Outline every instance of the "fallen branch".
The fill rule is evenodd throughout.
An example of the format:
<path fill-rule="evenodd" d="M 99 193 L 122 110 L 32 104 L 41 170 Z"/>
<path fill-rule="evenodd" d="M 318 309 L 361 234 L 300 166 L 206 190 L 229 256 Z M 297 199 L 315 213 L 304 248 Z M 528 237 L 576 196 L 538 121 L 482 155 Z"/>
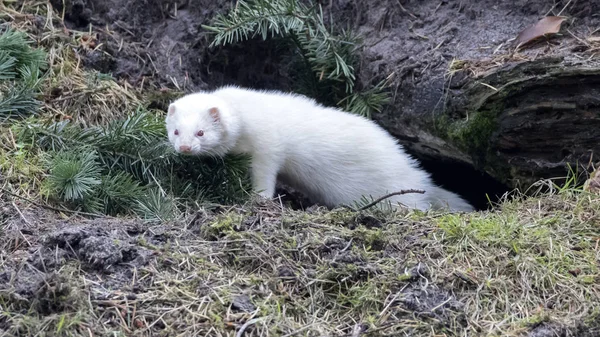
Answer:
<path fill-rule="evenodd" d="M 385 195 L 379 198 L 368 204 L 357 209 L 347 205 L 343 206 L 357 212 L 363 211 L 374 206 L 380 202 L 384 200 L 393 196 L 406 194 L 413 193 L 418 193 L 422 194 L 426 192 L 423 190 L 409 189 L 407 190 L 403 190 Z"/>
<path fill-rule="evenodd" d="M 109 216 L 100 214 L 91 213 L 63 208 L 59 208 L 43 204 L 27 198 L 19 195 L 8 190 L 4 188 L 0 187 L 0 191 L 17 198 L 21 199 L 34 205 L 40 207 L 50 210 L 58 212 L 62 212 L 69 213 L 77 215 L 87 216 L 97 218 L 114 218 Z"/>

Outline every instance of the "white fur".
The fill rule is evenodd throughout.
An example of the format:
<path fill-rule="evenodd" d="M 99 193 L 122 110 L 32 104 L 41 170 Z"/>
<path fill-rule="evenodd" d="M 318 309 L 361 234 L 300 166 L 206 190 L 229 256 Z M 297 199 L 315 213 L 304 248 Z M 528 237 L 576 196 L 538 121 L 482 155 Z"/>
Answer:
<path fill-rule="evenodd" d="M 201 92 L 184 96 L 171 104 L 166 121 L 169 140 L 178 152 L 183 147 L 189 146 L 193 155 L 209 154 L 221 156 L 229 152 L 251 154 L 252 188 L 262 196 L 273 198 L 277 178 L 304 193 L 313 200 L 332 207 L 360 200 L 362 196 L 380 197 L 388 193 L 408 189 L 424 189 L 426 194 L 407 194 L 389 198 L 393 202 L 424 210 L 430 207 L 439 208 L 448 206 L 453 211 L 472 211 L 473 207 L 457 195 L 434 185 L 427 173 L 418 167 L 415 161 L 407 155 L 397 141 L 379 126 L 368 119 L 332 108 L 327 108 L 304 96 L 275 92 L 258 91 L 233 87 L 224 87 L 213 92 Z M 212 116 L 209 112 L 211 108 L 218 108 L 218 117 Z M 204 130 L 204 136 L 196 136 L 198 130 Z"/>

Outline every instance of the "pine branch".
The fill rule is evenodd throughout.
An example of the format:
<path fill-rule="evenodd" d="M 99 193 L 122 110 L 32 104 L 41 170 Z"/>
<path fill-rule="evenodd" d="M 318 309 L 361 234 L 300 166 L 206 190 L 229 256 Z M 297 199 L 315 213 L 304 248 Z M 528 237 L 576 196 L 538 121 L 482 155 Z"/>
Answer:
<path fill-rule="evenodd" d="M 32 65 L 25 65 L 21 66 L 17 69 L 20 76 L 21 82 L 24 86 L 30 90 L 37 90 L 42 82 L 43 80 L 43 76 L 40 67 L 36 63 Z"/>
<path fill-rule="evenodd" d="M 19 139 L 24 143 L 29 144 L 34 144 L 39 148 L 45 151 L 59 152 L 88 145 L 93 146 L 99 131 L 94 127 L 86 129 L 80 128 L 73 125 L 67 120 L 58 122 L 46 123 L 41 122 L 35 119 L 31 119 L 23 123 L 15 125 L 15 129 L 17 130 Z"/>
<path fill-rule="evenodd" d="M 137 181 L 130 175 L 123 171 L 119 171 L 112 174 L 108 174 L 103 176 L 96 192 L 95 198 L 99 199 L 99 203 L 102 207 L 102 213 L 107 214 L 124 214 L 129 213 L 131 206 L 135 205 L 138 200 L 142 200 L 145 196 L 147 192 L 147 188 L 142 187 L 139 181 Z"/>
<path fill-rule="evenodd" d="M 15 78 L 18 73 L 15 71 L 16 67 L 17 59 L 9 54 L 7 51 L 3 50 L 0 53 L 0 80 L 11 80 Z"/>
<path fill-rule="evenodd" d="M 338 105 L 343 106 L 345 110 L 350 111 L 356 114 L 369 118 L 371 118 L 372 111 L 381 112 L 385 104 L 389 103 L 390 99 L 389 95 L 383 89 L 388 85 L 389 77 L 388 77 L 372 88 L 361 92 L 356 92 L 346 97 L 339 102 Z"/>
<path fill-rule="evenodd" d="M 31 89 L 22 85 L 18 85 L 8 89 L 8 91 L 4 93 L 0 92 L 0 121 L 13 118 L 22 118 L 36 113 L 39 107 L 39 102 L 34 97 L 34 95 Z"/>
<path fill-rule="evenodd" d="M 338 38 L 332 36 L 324 25 L 322 13 L 315 10 L 316 6 L 309 9 L 295 0 L 255 0 L 250 2 L 238 1 L 236 8 L 226 15 L 218 15 L 214 20 L 213 26 L 204 26 L 204 28 L 215 33 L 211 46 L 232 44 L 244 41 L 260 35 L 266 41 L 270 32 L 271 37 L 280 36 L 291 38 L 300 45 L 297 46 L 311 64 L 311 68 L 319 78 L 334 79 L 345 83 L 347 92 L 351 93 L 354 86 L 355 77 L 353 66 L 347 61 L 352 60 L 348 51 L 354 44 L 353 38 L 348 32 Z"/>
<path fill-rule="evenodd" d="M 252 1 L 248 2 L 241 0 L 236 2 L 236 7 L 227 15 L 218 14 L 215 18 L 212 26 L 202 25 L 206 29 L 216 33 L 211 46 L 232 44 L 253 38 L 259 34 L 265 41 L 270 31 L 271 36 L 286 36 L 292 32 L 302 30 L 306 22 L 311 18 L 303 13 L 308 11 L 304 6 L 296 1 L 285 0 L 265 1 Z"/>
<path fill-rule="evenodd" d="M 26 66 L 34 68 L 34 67 L 44 70 L 47 66 L 46 60 L 46 55 L 44 51 L 40 49 L 35 49 L 30 47 L 33 41 L 31 41 L 25 33 L 9 29 L 8 29 L 0 35 L 0 50 L 17 60 L 15 65 L 16 69 Z"/>
<path fill-rule="evenodd" d="M 173 198 L 163 196 L 158 188 L 152 188 L 154 189 L 149 189 L 145 197 L 141 200 L 137 200 L 133 206 L 136 214 L 146 220 L 154 220 L 165 221 L 171 219 L 174 215 L 174 211 L 176 208 Z"/>
<path fill-rule="evenodd" d="M 5 120 L 11 118 L 19 118 L 36 113 L 39 105 L 35 97 L 37 90 L 42 79 L 41 70 L 47 66 L 45 59 L 45 53 L 39 49 L 32 49 L 29 45 L 31 42 L 24 33 L 15 31 L 9 29 L 0 35 L 0 119 Z"/>
<path fill-rule="evenodd" d="M 64 201 L 73 202 L 79 202 L 88 196 L 93 195 L 95 186 L 101 184 L 101 169 L 97 161 L 98 156 L 95 152 L 87 149 L 89 151 L 73 151 L 57 153 L 51 160 L 49 164 L 49 170 L 50 174 L 47 181 L 50 191 Z"/>
<path fill-rule="evenodd" d="M 355 70 L 353 64 L 357 62 L 354 52 L 355 45 L 359 43 L 358 38 L 349 32 L 344 31 L 338 36 L 332 36 L 324 25 L 322 13 L 315 13 L 315 22 L 313 34 L 305 34 L 299 36 L 303 46 L 303 49 L 307 51 L 307 56 L 313 70 L 320 80 L 324 78 L 345 83 L 345 90 L 348 94 L 353 92 L 356 78 L 354 72 Z"/>
<path fill-rule="evenodd" d="M 162 120 L 140 109 L 138 112 L 123 120 L 114 122 L 105 127 L 93 127 L 85 129 L 67 122 L 44 124 L 31 120 L 23 122 L 17 130 L 20 143 L 32 144 L 46 151 L 71 154 L 77 158 L 79 152 L 94 152 L 94 161 L 100 169 L 100 179 L 96 172 L 91 176 L 101 182 L 82 192 L 85 185 L 78 184 L 79 180 L 72 178 L 77 170 L 73 169 L 68 157 L 58 155 L 53 159 L 54 165 L 49 178 L 52 183 L 49 189 L 53 197 L 75 207 L 83 208 L 86 212 L 112 214 L 133 212 L 147 219 L 165 219 L 173 214 L 175 205 L 171 199 L 173 195 L 184 198 L 183 202 L 195 200 L 227 203 L 241 201 L 250 187 L 248 173 L 248 157 L 230 156 L 222 158 L 187 157 L 176 155 L 166 138 L 166 131 Z M 57 187 L 62 185 L 73 186 L 70 190 L 79 191 L 68 195 Z M 72 194 L 76 194 L 78 198 L 68 198 Z M 70 180 L 70 185 L 64 182 Z M 167 194 L 163 195 L 163 189 Z"/>
<path fill-rule="evenodd" d="M 332 34 L 324 22 L 321 7 L 316 1 L 313 7 L 308 7 L 296 0 L 240 0 L 226 16 L 220 14 L 215 17 L 211 26 L 203 26 L 214 34 L 211 46 L 224 45 L 242 42 L 258 36 L 264 40 L 278 36 L 289 40 L 295 47 L 301 60 L 294 63 L 292 69 L 301 69 L 291 75 L 296 77 L 294 82 L 298 86 L 300 93 L 308 94 L 326 105 L 333 104 L 344 107 L 351 112 L 370 117 L 373 112 L 379 111 L 388 100 L 388 94 L 383 91 L 384 87 L 377 87 L 361 92 L 356 90 L 355 66 L 359 63 L 355 52 L 360 43 L 358 37 L 351 32 L 342 30 L 340 34 Z"/>

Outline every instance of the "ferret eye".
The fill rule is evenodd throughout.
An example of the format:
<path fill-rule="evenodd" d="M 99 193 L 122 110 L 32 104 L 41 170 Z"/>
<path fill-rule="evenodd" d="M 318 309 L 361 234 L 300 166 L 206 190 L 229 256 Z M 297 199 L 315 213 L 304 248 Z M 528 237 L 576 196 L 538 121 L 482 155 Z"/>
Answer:
<path fill-rule="evenodd" d="M 196 134 L 197 136 L 202 137 L 204 135 L 204 131 L 203 130 L 199 130 Z"/>
<path fill-rule="evenodd" d="M 179 131 L 177 129 L 174 131 L 174 135 L 179 135 Z"/>

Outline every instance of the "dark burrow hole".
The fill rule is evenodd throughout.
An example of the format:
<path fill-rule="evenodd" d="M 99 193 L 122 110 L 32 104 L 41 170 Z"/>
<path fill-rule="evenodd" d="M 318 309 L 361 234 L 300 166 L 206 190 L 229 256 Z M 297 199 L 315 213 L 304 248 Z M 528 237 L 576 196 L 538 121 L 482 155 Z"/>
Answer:
<path fill-rule="evenodd" d="M 486 173 L 482 172 L 467 164 L 454 161 L 440 161 L 439 159 L 423 158 L 417 158 L 422 168 L 429 172 L 434 182 L 438 185 L 461 196 L 478 210 L 485 210 L 491 207 L 490 202 L 494 203 L 498 202 L 503 195 L 510 190 L 509 187 L 501 183 Z"/>

